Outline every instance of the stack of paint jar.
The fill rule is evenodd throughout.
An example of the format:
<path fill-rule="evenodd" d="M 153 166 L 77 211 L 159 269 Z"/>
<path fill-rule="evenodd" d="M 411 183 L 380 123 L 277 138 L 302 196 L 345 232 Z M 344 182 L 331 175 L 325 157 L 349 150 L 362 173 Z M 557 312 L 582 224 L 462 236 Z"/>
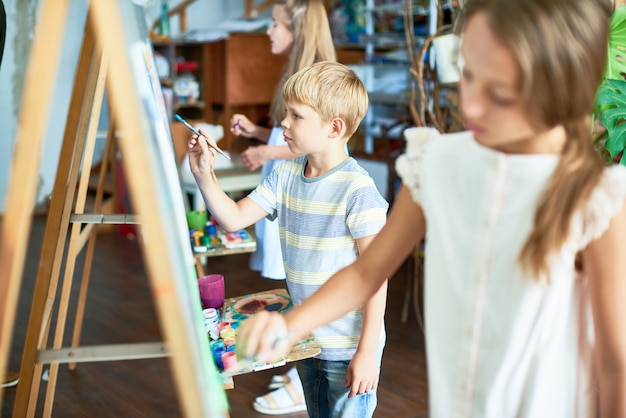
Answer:
<path fill-rule="evenodd" d="M 216 225 L 209 220 L 206 223 L 204 230 L 200 229 L 190 229 L 190 236 L 192 247 L 195 252 L 205 252 L 212 248 L 220 247 L 223 245 L 218 233 Z"/>
<path fill-rule="evenodd" d="M 220 322 L 219 310 L 212 308 L 208 308 L 203 310 L 203 314 L 205 323 L 205 328 L 207 332 L 212 340 L 219 338 L 218 326 Z"/>
<path fill-rule="evenodd" d="M 216 309 L 204 309 L 203 313 L 205 320 L 205 328 L 211 340 L 210 345 L 211 350 L 216 366 L 223 371 L 236 371 L 238 366 L 236 358 L 235 349 L 236 330 L 231 325 L 231 323 L 224 321 L 220 322 L 219 313 Z"/>

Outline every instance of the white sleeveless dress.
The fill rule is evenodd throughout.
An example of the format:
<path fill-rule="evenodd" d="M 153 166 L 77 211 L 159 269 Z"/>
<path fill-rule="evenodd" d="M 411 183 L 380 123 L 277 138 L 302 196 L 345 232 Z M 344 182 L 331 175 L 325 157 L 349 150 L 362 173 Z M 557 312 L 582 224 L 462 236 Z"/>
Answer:
<path fill-rule="evenodd" d="M 277 222 L 264 218 L 255 224 L 255 230 L 257 242 L 257 249 L 251 256 L 249 264 L 249 268 L 255 271 L 259 271 L 262 277 L 278 280 L 284 280 L 286 277 L 281 249 L 278 226 Z M 282 127 L 278 126 L 273 128 L 268 141 L 268 145 L 286 145 L 284 138 Z M 261 183 L 274 169 L 274 168 L 284 160 L 278 159 L 274 160 L 270 160 L 263 165 L 261 175 Z"/>
<path fill-rule="evenodd" d="M 592 366 L 593 328 L 585 278 L 575 272 L 574 263 L 575 254 L 605 232 L 611 219 L 626 201 L 626 168 L 621 166 L 607 167 L 589 201 L 574 217 L 569 240 L 550 262 L 551 284 L 543 285 L 523 274 L 516 259 L 531 228 L 536 202 L 558 162 L 559 155 L 508 155 L 480 146 L 469 132 L 441 136 L 433 129 L 415 128 L 406 131 L 408 145 L 406 153 L 397 160 L 397 169 L 403 181 L 423 210 L 427 227 L 425 267 L 425 320 L 431 418 L 469 417 L 512 418 L 592 417 L 596 408 Z"/>

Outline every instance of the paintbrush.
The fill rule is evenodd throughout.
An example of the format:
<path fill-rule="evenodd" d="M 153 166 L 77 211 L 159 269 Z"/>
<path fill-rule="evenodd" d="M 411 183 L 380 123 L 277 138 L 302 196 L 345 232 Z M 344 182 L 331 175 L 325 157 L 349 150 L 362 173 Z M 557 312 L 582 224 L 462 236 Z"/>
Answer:
<path fill-rule="evenodd" d="M 272 363 L 259 362 L 254 355 L 249 355 L 244 358 L 238 360 L 237 370 L 227 371 L 222 372 L 221 375 L 224 379 L 243 373 L 241 372 L 252 371 L 250 369 L 257 371 L 284 365 L 286 361 L 285 359 Z M 295 335 L 298 330 L 294 329 L 285 333 L 280 334 L 275 337 L 271 347 L 275 349 L 278 345 L 286 343 L 288 339 Z"/>
<path fill-rule="evenodd" d="M 273 363 L 266 363 L 255 360 L 251 358 L 247 358 L 242 360 L 238 360 L 237 365 L 237 369 L 235 370 L 224 371 L 219 374 L 224 379 L 230 378 L 230 377 L 246 373 L 253 371 L 260 371 L 268 369 L 282 366 L 286 364 L 286 358 Z"/>
<path fill-rule="evenodd" d="M 201 133 L 192 126 L 178 114 L 174 114 L 174 118 L 178 121 L 182 123 L 196 135 L 199 137 L 204 137 L 208 145 L 216 150 L 216 151 L 229 160 L 231 160 L 231 157 L 219 148 L 218 147 L 211 144 L 208 140 L 206 136 Z"/>

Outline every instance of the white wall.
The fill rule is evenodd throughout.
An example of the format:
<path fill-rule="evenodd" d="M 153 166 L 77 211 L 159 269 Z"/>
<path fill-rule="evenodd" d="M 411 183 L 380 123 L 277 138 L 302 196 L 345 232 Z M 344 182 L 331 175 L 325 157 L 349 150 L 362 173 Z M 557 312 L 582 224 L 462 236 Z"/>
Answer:
<path fill-rule="evenodd" d="M 245 0 L 196 0 L 196 2 L 187 7 L 187 20 L 188 30 L 209 28 L 213 25 L 221 22 L 225 20 L 240 18 L 243 14 Z M 147 19 L 150 26 L 160 15 L 161 0 L 138 0 L 145 4 Z M 180 35 L 178 18 L 170 20 L 170 27 L 172 36 Z M 168 0 L 171 8 L 183 1 L 180 0 Z M 262 0 L 256 0 L 256 4 L 262 3 Z"/>
<path fill-rule="evenodd" d="M 41 2 L 55 0 L 4 0 L 7 16 L 7 31 L 4 55 L 0 69 L 0 213 L 4 211 L 6 197 L 9 185 L 15 137 L 25 74 L 39 6 Z M 55 86 L 56 90 L 52 102 L 52 114 L 46 128 L 40 168 L 40 182 L 37 195 L 37 203 L 46 199 L 52 191 L 73 81 L 85 23 L 88 0 L 71 0 L 72 5 L 67 24 L 62 54 L 60 58 L 61 67 L 57 74 Z M 241 17 L 243 13 L 244 0 L 198 0 L 188 8 L 187 18 L 189 29 L 203 29 L 222 21 Z M 135 0 L 145 4 L 149 23 L 158 17 L 160 0 Z M 178 34 L 178 21 L 174 19 L 171 23 L 172 36 Z M 170 8 L 181 2 L 178 0 L 169 0 Z M 57 71 L 53 67 L 49 71 Z M 107 120 L 106 115 L 102 120 Z"/>
<path fill-rule="evenodd" d="M 4 201 L 11 164 L 16 121 L 19 109 L 19 99 L 21 95 L 25 66 L 25 57 L 28 53 L 32 36 L 32 29 L 35 18 L 38 0 L 25 0 L 20 3 L 19 11 L 15 0 L 4 0 L 7 17 L 7 26 L 6 41 L 2 63 L 0 70 L 0 190 L 0 209 L 4 209 Z"/>
<path fill-rule="evenodd" d="M 14 139 L 16 132 L 24 81 L 31 42 L 34 35 L 33 28 L 38 15 L 39 0 L 21 0 L 17 6 L 15 0 L 4 1 L 7 11 L 7 33 L 4 57 L 0 71 L 0 83 L 5 94 L 0 94 L 0 109 L 7 109 L 0 111 L 0 124 L 4 138 L 0 142 L 0 209 L 4 208 L 6 193 L 11 179 L 10 170 L 13 153 Z M 51 67 L 50 71 L 58 72 L 52 102 L 54 112 L 50 117 L 46 127 L 40 167 L 40 180 L 38 190 L 38 201 L 46 197 L 51 192 L 59 154 L 72 84 L 86 17 L 86 0 L 73 0 L 71 10 L 68 17 L 67 30 L 64 36 L 64 45 L 60 59 L 61 71 Z M 27 113 L 24 122 L 28 124 Z"/>

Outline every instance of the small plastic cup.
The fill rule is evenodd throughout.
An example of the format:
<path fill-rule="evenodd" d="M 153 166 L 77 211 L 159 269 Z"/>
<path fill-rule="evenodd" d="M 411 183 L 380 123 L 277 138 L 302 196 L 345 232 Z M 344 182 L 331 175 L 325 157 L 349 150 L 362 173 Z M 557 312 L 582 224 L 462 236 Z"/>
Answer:
<path fill-rule="evenodd" d="M 204 211 L 190 211 L 186 213 L 186 218 L 189 229 L 199 231 L 204 231 L 206 223 L 208 219 L 208 212 Z"/>
<path fill-rule="evenodd" d="M 224 287 L 224 276 L 219 274 L 212 274 L 199 278 L 198 281 L 199 291 L 202 304 L 205 309 L 208 308 L 220 309 L 223 305 L 225 292 Z"/>

